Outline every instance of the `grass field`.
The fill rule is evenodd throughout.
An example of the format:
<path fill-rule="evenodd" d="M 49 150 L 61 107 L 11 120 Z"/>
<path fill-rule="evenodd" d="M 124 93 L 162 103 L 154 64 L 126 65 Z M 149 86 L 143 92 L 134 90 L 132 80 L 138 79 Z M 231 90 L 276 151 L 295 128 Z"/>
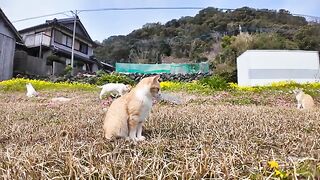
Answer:
<path fill-rule="evenodd" d="M 151 115 L 147 121 L 144 131 L 147 141 L 136 144 L 122 140 L 108 142 L 103 138 L 102 125 L 104 114 L 104 106 L 98 98 L 98 92 L 59 92 L 41 91 L 41 97 L 35 98 L 26 98 L 24 93 L 18 92 L 13 93 L 1 92 L 0 97 L 0 177 L 6 179 L 53 179 L 57 178 L 102 179 L 198 179 L 202 178 L 241 179 L 246 178 L 255 179 L 278 178 L 297 179 L 320 178 L 320 111 L 318 107 L 314 111 L 302 111 L 295 109 L 295 100 L 292 94 L 279 93 L 241 93 L 221 92 L 210 95 L 203 95 L 179 93 L 186 103 L 182 105 L 173 105 L 162 103 L 155 105 Z M 49 98 L 58 96 L 76 97 L 72 102 L 51 104 Z M 320 100 L 316 98 L 318 106 Z"/>

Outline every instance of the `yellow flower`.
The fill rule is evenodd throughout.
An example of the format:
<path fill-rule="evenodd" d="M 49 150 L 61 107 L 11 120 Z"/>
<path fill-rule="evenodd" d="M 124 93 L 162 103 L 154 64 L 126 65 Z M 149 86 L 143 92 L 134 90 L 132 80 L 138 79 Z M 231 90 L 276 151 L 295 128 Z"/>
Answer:
<path fill-rule="evenodd" d="M 275 170 L 275 175 L 276 177 L 280 177 L 280 179 L 283 179 L 288 177 L 287 173 L 285 172 L 283 172 L 279 170 Z"/>
<path fill-rule="evenodd" d="M 269 161 L 268 163 L 269 167 L 273 169 L 274 167 L 274 169 L 278 169 L 279 167 L 279 165 L 276 161 L 272 160 L 274 161 Z"/>
<path fill-rule="evenodd" d="M 25 84 L 30 82 L 37 90 L 50 89 L 67 89 L 65 88 L 74 89 L 92 90 L 96 89 L 94 85 L 78 83 L 70 83 L 64 82 L 54 83 L 45 81 L 37 80 L 33 80 L 21 78 L 16 78 L 9 80 L 0 82 L 0 89 L 2 89 L 6 91 L 23 90 L 25 89 Z"/>
<path fill-rule="evenodd" d="M 275 175 L 278 176 L 282 174 L 281 171 L 277 170 L 275 170 Z"/>

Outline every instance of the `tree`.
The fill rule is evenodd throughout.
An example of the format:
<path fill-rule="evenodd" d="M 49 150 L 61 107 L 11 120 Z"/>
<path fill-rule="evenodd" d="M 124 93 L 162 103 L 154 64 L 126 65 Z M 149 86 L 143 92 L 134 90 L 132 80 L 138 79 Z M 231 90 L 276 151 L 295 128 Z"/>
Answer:
<path fill-rule="evenodd" d="M 120 62 L 135 62 L 160 63 L 162 57 L 167 56 L 174 58 L 192 59 L 194 61 L 201 61 L 206 59 L 213 60 L 208 55 L 212 51 L 214 46 L 221 43 L 222 48 L 218 61 L 235 62 L 235 58 L 245 50 L 249 48 L 249 44 L 254 48 L 263 49 L 295 49 L 299 48 L 304 49 L 315 50 L 319 49 L 317 28 L 307 26 L 307 22 L 305 18 L 297 16 L 293 16 L 289 11 L 282 9 L 278 11 L 265 9 L 257 9 L 245 7 L 234 10 L 223 11 L 214 7 L 209 7 L 200 11 L 193 17 L 188 16 L 178 19 L 174 19 L 164 24 L 158 23 L 147 23 L 142 28 L 135 30 L 127 35 L 123 36 L 112 36 L 102 42 L 100 47 L 96 48 L 94 52 L 97 58 L 110 63 Z M 239 31 L 239 25 L 241 25 L 243 32 L 247 31 L 253 39 L 251 44 L 245 43 L 243 37 L 238 37 Z"/>
<path fill-rule="evenodd" d="M 299 48 L 305 50 L 315 50 L 320 51 L 320 25 L 318 24 L 314 25 L 310 25 L 303 27 L 295 34 L 294 39 L 298 44 Z"/>
<path fill-rule="evenodd" d="M 284 49 L 291 50 L 298 49 L 298 44 L 275 33 L 262 33 L 260 34 L 254 35 L 252 47 L 254 49 Z"/>

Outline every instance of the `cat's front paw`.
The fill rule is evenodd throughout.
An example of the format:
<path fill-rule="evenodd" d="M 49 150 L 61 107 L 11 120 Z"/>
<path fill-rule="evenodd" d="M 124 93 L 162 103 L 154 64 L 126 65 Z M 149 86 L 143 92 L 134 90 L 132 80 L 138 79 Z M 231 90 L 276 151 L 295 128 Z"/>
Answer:
<path fill-rule="evenodd" d="M 128 137 L 127 140 L 131 140 L 131 141 L 135 142 L 139 141 L 137 137 Z"/>
<path fill-rule="evenodd" d="M 139 136 L 138 138 L 137 136 L 137 141 L 144 141 L 146 138 L 143 136 Z"/>

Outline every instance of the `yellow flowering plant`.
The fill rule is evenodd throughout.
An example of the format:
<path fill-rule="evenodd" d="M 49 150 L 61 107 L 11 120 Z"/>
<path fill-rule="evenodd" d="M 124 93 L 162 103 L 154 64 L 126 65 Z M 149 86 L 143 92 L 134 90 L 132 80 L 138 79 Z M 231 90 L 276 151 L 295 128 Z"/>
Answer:
<path fill-rule="evenodd" d="M 160 86 L 162 90 L 175 91 L 181 91 L 198 92 L 207 92 L 211 89 L 208 87 L 200 84 L 196 81 L 192 82 L 181 82 L 163 81 L 165 82 L 160 82 Z"/>
<path fill-rule="evenodd" d="M 268 164 L 271 169 L 279 169 L 279 165 L 276 161 L 272 160 L 273 161 L 269 161 Z"/>
<path fill-rule="evenodd" d="M 243 91 L 260 92 L 264 90 L 282 90 L 286 91 L 288 90 L 292 90 L 295 88 L 302 88 L 309 91 L 312 91 L 320 89 L 320 82 L 308 83 L 300 83 L 302 84 L 292 81 L 279 81 L 281 82 L 276 82 L 263 86 L 239 86 L 238 84 L 234 83 L 229 83 L 229 87 L 234 90 Z"/>
<path fill-rule="evenodd" d="M 22 78 L 16 78 L 12 79 L 0 82 L 0 90 L 5 91 L 22 91 L 26 89 L 25 85 L 28 83 L 31 83 L 33 87 L 37 90 L 55 90 L 59 89 L 78 90 L 84 90 L 88 91 L 95 90 L 96 86 L 88 84 L 74 82 L 72 83 L 63 82 L 55 83 L 47 81 L 38 80 L 34 80 Z"/>
<path fill-rule="evenodd" d="M 285 171 L 282 171 L 279 167 L 279 166 L 278 162 L 277 162 L 273 160 L 268 162 L 268 166 L 273 172 L 275 177 L 277 177 L 281 179 L 285 179 L 289 176 L 288 175 Z"/>

